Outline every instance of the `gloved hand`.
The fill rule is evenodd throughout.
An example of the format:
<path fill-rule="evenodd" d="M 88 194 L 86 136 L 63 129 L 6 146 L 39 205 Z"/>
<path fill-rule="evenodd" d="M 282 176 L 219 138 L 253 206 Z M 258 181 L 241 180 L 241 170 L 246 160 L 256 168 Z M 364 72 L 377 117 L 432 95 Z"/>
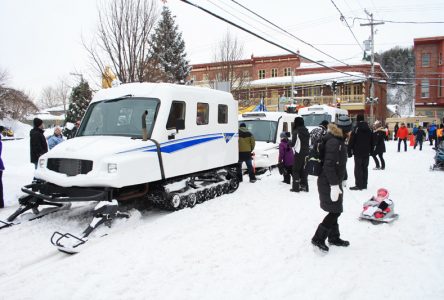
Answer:
<path fill-rule="evenodd" d="M 338 201 L 339 197 L 342 192 L 339 187 L 339 185 L 333 185 L 329 188 L 331 188 L 330 195 L 332 201 L 334 202 Z"/>

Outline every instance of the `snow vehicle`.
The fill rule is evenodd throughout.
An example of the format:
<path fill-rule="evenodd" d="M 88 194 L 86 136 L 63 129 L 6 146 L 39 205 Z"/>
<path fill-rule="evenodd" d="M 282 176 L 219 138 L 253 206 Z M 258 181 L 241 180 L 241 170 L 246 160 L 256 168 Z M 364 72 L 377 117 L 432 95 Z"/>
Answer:
<path fill-rule="evenodd" d="M 362 220 L 369 220 L 373 224 L 389 223 L 399 218 L 398 214 L 394 214 L 394 203 L 389 197 L 389 193 L 387 189 L 381 188 L 377 190 L 377 195 L 371 198 L 363 204 L 363 210 L 361 213 L 359 218 Z"/>
<path fill-rule="evenodd" d="M 120 208 L 132 204 L 142 207 L 150 203 L 172 210 L 180 209 L 236 190 L 239 184 L 236 175 L 236 168 L 238 160 L 238 128 L 237 103 L 229 93 L 204 88 L 163 83 L 130 83 L 99 91 L 90 103 L 75 137 L 64 142 L 40 157 L 35 174 L 36 181 L 21 188 L 26 195 L 20 201 L 21 206 L 6 222 L 10 223 L 19 215 L 28 210 L 37 210 L 40 205 L 59 206 L 64 203 L 78 201 L 103 201 L 109 205 L 108 209 L 98 206 L 94 214 L 104 220 L 127 216 L 119 213 Z M 93 229 L 102 223 L 93 219 Z M 63 246 L 59 238 L 57 247 Z"/>
<path fill-rule="evenodd" d="M 282 112 L 249 112 L 239 115 L 239 123 L 245 123 L 248 129 L 254 136 L 256 143 L 254 151 L 254 164 L 256 169 L 256 173 L 264 172 L 273 166 L 277 165 L 279 153 L 280 133 L 283 132 L 288 132 L 290 140 L 291 138 L 292 125 L 297 114 L 293 114 Z"/>
<path fill-rule="evenodd" d="M 340 115 L 349 115 L 347 110 L 334 107 L 326 105 L 313 105 L 306 107 L 300 108 L 298 111 L 298 115 L 304 119 L 304 123 L 307 128 L 310 132 L 315 128 L 319 126 L 322 121 L 326 120 L 330 123 L 334 122 L 338 119 Z"/>
<path fill-rule="evenodd" d="M 434 164 L 429 168 L 432 170 L 444 170 L 444 141 L 441 141 L 436 149 L 436 152 L 434 158 Z"/>

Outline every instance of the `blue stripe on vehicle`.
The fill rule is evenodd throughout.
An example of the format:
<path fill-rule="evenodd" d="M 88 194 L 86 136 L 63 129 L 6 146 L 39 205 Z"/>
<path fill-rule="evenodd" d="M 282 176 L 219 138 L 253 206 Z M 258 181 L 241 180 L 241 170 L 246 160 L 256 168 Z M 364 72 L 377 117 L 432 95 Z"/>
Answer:
<path fill-rule="evenodd" d="M 237 135 L 237 133 L 219 133 L 217 134 L 203 135 L 165 142 L 160 145 L 161 149 L 161 152 L 170 153 L 183 149 L 187 148 L 203 143 L 223 138 L 227 144 L 232 138 L 232 137 Z M 146 152 L 156 152 L 158 148 L 154 145 L 147 146 L 120 152 L 116 153 L 119 154 L 139 151 Z"/>
<path fill-rule="evenodd" d="M 219 135 L 219 136 L 208 137 L 200 138 L 201 139 L 188 140 L 178 143 L 167 145 L 161 145 L 161 152 L 168 153 L 176 152 L 177 151 L 191 147 L 196 145 L 223 138 L 223 137 Z M 148 150 L 144 150 L 144 152 L 155 152 L 158 150 L 156 149 L 150 149 Z"/>

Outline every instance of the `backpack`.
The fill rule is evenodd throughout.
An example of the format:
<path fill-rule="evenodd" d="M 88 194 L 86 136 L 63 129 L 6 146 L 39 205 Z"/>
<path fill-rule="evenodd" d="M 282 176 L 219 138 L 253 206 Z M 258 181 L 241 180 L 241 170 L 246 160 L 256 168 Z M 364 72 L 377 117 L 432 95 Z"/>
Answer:
<path fill-rule="evenodd" d="M 318 176 L 322 173 L 323 162 L 325 154 L 325 142 L 323 138 L 322 137 L 316 141 L 313 146 L 310 150 L 309 154 L 306 158 L 305 167 L 306 172 L 310 175 L 314 176 Z"/>

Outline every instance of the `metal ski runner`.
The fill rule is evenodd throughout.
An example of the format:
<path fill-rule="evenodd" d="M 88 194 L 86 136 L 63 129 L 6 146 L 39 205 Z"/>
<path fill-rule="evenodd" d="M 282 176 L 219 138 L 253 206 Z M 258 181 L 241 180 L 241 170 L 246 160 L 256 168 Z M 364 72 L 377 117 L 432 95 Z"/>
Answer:
<path fill-rule="evenodd" d="M 0 220 L 0 229 L 8 228 L 9 227 L 23 223 L 25 221 L 33 221 L 41 218 L 49 214 L 59 211 L 63 210 L 67 210 L 71 207 L 71 203 L 69 202 L 64 203 L 50 202 L 37 198 L 31 196 L 27 196 L 19 199 L 20 206 L 12 215 L 8 217 L 6 221 Z M 25 220 L 21 220 L 15 221 L 18 216 L 24 213 L 29 210 L 31 210 L 33 214 L 32 216 Z M 42 208 L 39 206 L 49 206 Z"/>
<path fill-rule="evenodd" d="M 99 202 L 94 210 L 94 217 L 88 226 L 82 233 L 80 237 L 74 235 L 70 233 L 61 233 L 57 231 L 52 234 L 51 238 L 51 242 L 58 250 L 67 254 L 74 254 L 79 252 L 82 247 L 89 239 L 89 235 L 98 227 L 102 224 L 104 224 L 110 228 L 112 221 L 116 218 L 129 218 L 130 215 L 127 213 L 123 213 L 118 211 L 118 203 L 115 199 L 111 203 L 107 202 Z"/>

